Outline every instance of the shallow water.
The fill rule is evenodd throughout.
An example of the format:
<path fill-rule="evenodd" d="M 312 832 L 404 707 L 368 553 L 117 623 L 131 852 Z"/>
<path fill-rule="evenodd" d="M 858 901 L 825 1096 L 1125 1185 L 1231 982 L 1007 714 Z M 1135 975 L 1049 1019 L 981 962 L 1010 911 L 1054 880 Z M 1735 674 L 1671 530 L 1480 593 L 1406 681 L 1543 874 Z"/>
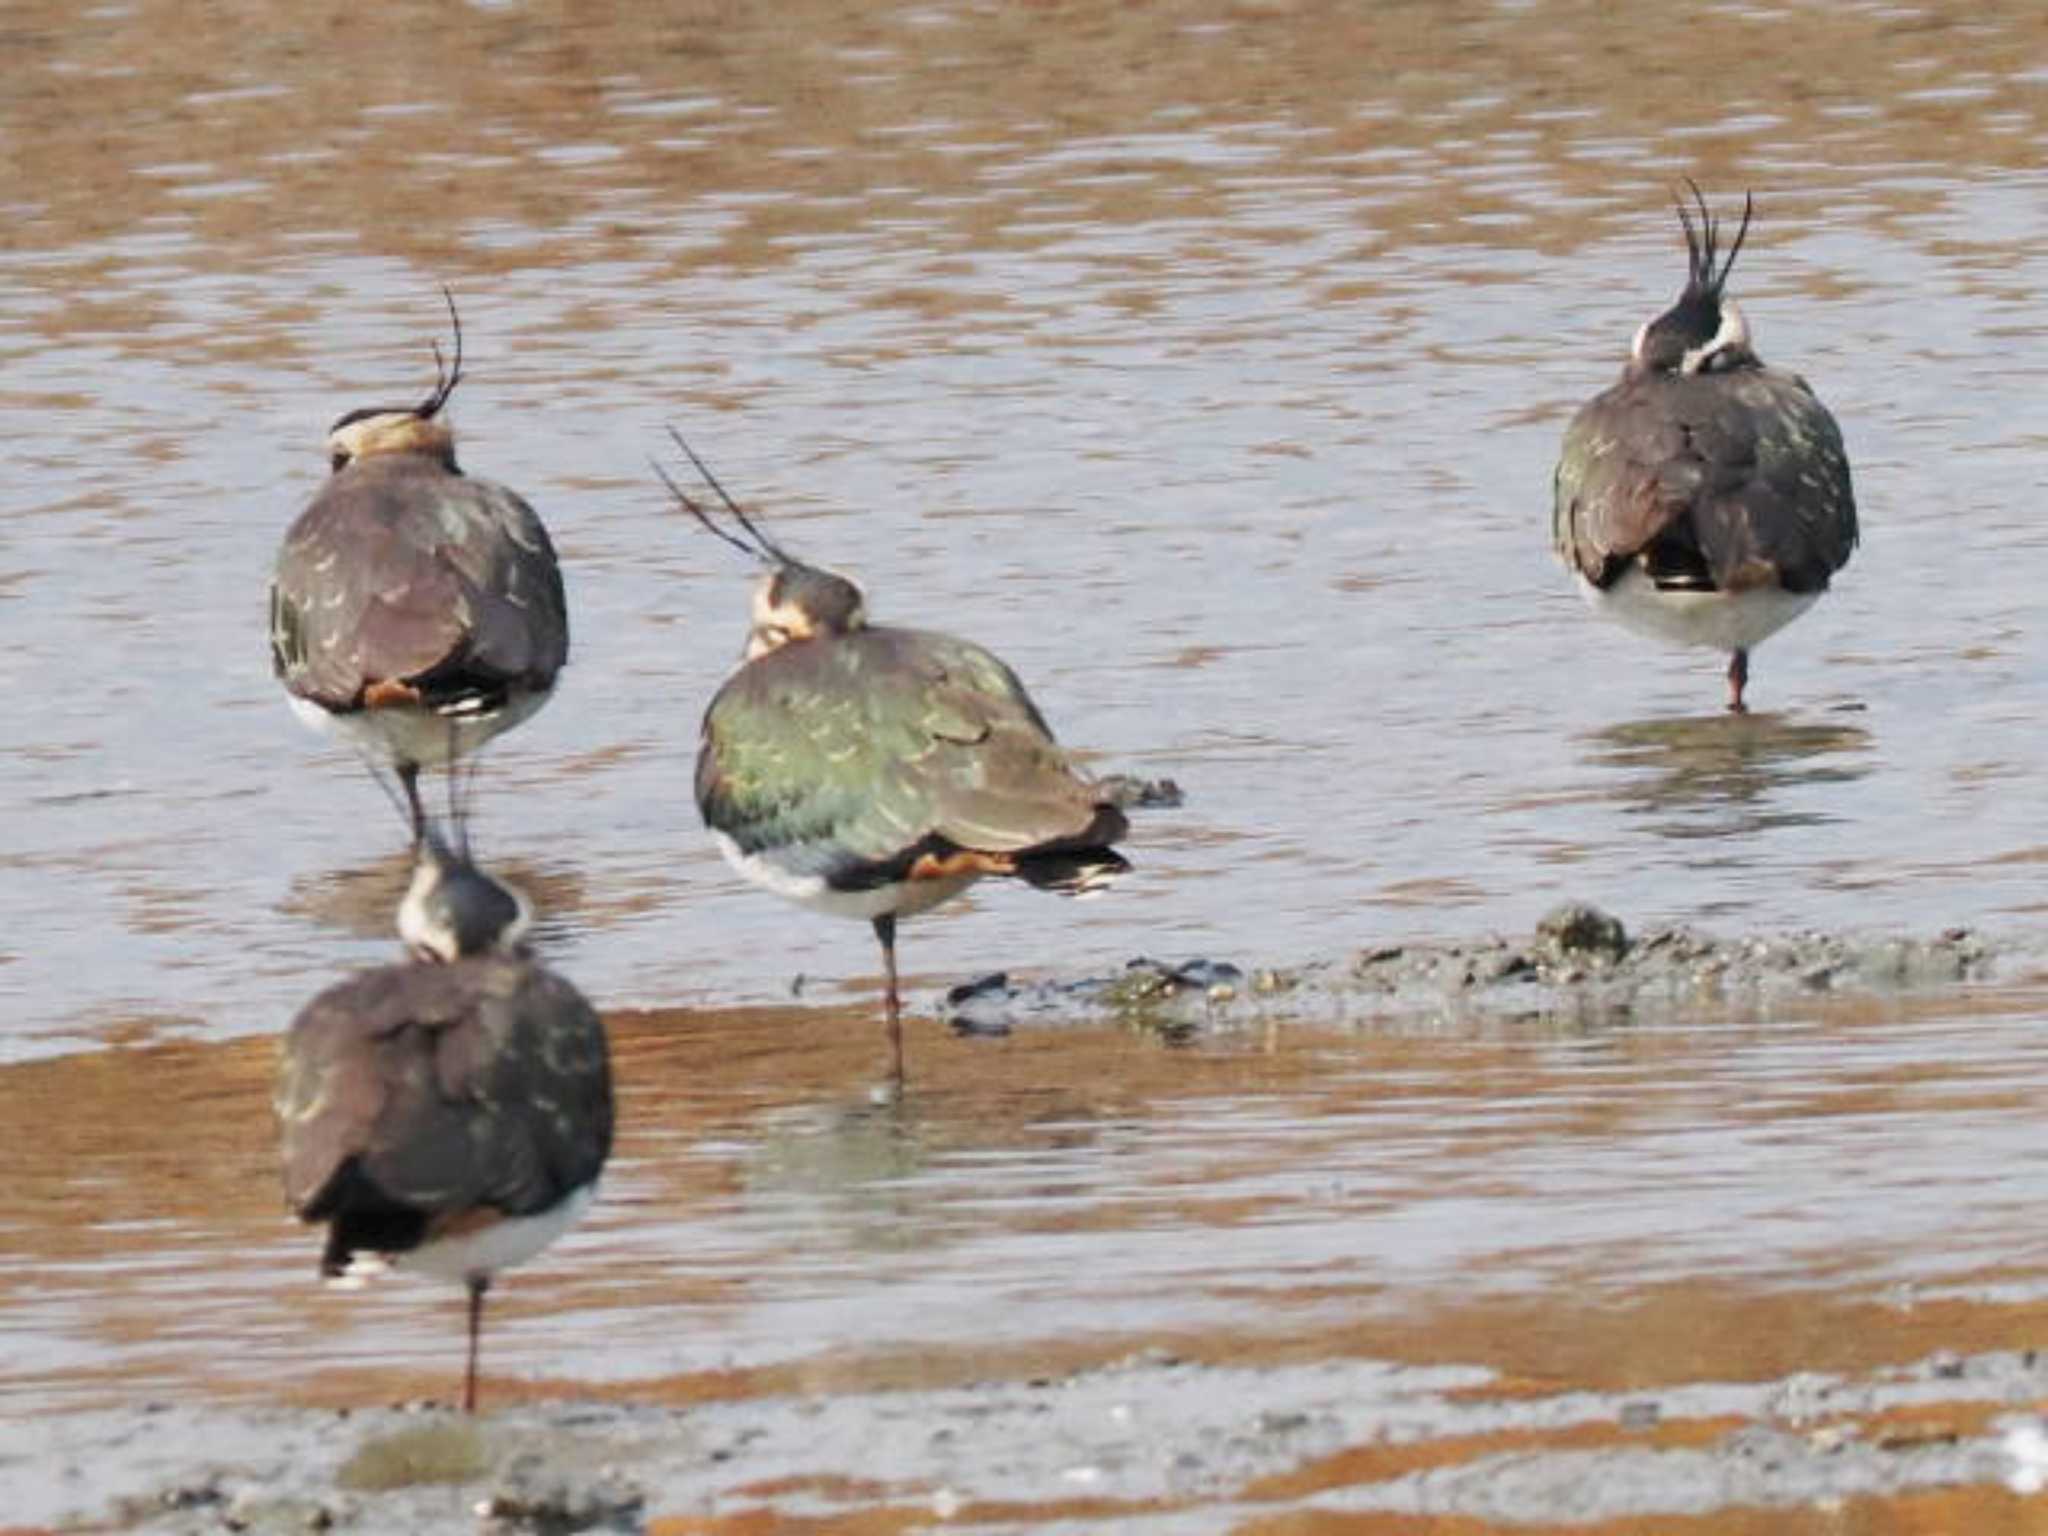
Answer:
<path fill-rule="evenodd" d="M 579 1229 L 492 1294 L 486 1338 L 487 1393 L 500 1404 L 535 1392 L 665 1400 L 935 1386 L 1050 1373 L 1158 1347 L 1213 1364 L 1268 1366 L 1335 1357 L 1485 1367 L 1502 1377 L 1615 1390 L 1870 1367 L 1948 1348 L 2023 1347 L 2042 1303 L 2037 1107 L 2048 1086 L 2038 990 L 1988 990 L 1908 1000 L 1832 999 L 1759 1024 L 1342 1031 L 1270 1022 L 1178 1046 L 1140 1029 L 1092 1028 L 978 1041 L 913 1030 L 911 1094 L 893 1106 L 871 1098 L 876 1039 L 845 1009 L 626 1015 L 612 1021 L 622 1092 L 620 1141 L 596 1207 Z M 17 1135 L 0 1262 L 0 1413 L 200 1398 L 362 1404 L 452 1392 L 460 1360 L 460 1302 L 454 1288 L 397 1275 L 351 1293 L 316 1284 L 317 1238 L 282 1217 L 267 1123 L 239 1111 L 261 1092 L 270 1061 L 261 1041 L 88 1053 L 0 1069 L 0 1117 Z"/>
<path fill-rule="evenodd" d="M 616 1016 L 626 1131 L 594 1219 L 492 1305 L 496 1389 L 674 1396 L 971 1380 L 1159 1344 L 1211 1358 L 1434 1357 L 1599 1384 L 1762 1375 L 2022 1341 L 2038 1281 L 2038 994 L 1966 993 L 1707 1029 L 1332 1034 L 1284 1023 L 1187 1049 L 1096 1027 L 959 1043 L 917 1027 L 910 1103 L 873 1105 L 872 940 L 739 885 L 707 846 L 689 798 L 697 716 L 740 648 L 749 572 L 667 505 L 649 464 L 677 426 L 789 545 L 864 578 L 877 617 L 969 633 L 1014 663 L 1064 737 L 1103 767 L 1177 778 L 1189 804 L 1139 821 L 1132 878 L 1085 906 L 992 890 L 905 929 L 915 1004 L 994 966 L 1085 972 L 1143 954 L 1290 962 L 1408 935 L 1525 929 L 1559 897 L 1593 898 L 1640 925 L 2032 928 L 2047 851 L 2032 790 L 2048 684 L 2038 607 L 2048 244 L 2048 10 L 1995 0 L 1958 21 L 1908 6 L 1398 3 L 614 7 L 403 3 L 373 30 L 342 9 L 17 0 L 0 94 L 0 679 L 11 705 L 0 761 L 0 1118 L 24 1152 L 0 1200 L 1 1406 L 193 1395 L 345 1402 L 445 1391 L 458 1357 L 454 1299 L 403 1282 L 344 1298 L 311 1285 L 313 1247 L 275 1208 L 266 1037 L 349 967 L 389 955 L 403 832 L 358 766 L 294 725 L 267 670 L 263 587 L 279 535 L 322 477 L 321 432 L 344 409 L 424 393 L 445 282 L 461 301 L 470 372 L 452 410 L 467 468 L 522 489 L 549 519 L 568 564 L 576 650 L 558 699 L 488 756 L 477 839 L 539 899 L 548 956 Z M 1765 358 L 1807 373 L 1845 427 L 1866 539 L 1833 594 L 1756 657 L 1751 718 L 1722 717 L 1718 660 L 1656 650 L 1587 615 L 1545 547 L 1558 435 L 1682 276 L 1670 182 L 1760 200 L 1736 282 Z"/>
<path fill-rule="evenodd" d="M 354 763 L 295 726 L 266 670 L 262 589 L 279 534 L 321 478 L 320 432 L 342 409 L 424 391 L 445 281 L 462 301 L 471 371 L 453 409 L 468 466 L 523 489 L 551 520 L 569 565 L 577 651 L 558 700 L 491 754 L 480 839 L 544 887 L 560 962 L 607 1002 L 772 1002 L 798 974 L 867 986 L 871 941 L 739 886 L 707 848 L 688 797 L 697 716 L 740 645 L 748 573 L 665 503 L 648 466 L 672 423 L 800 550 L 863 575 L 878 616 L 969 632 L 1014 662 L 1066 739 L 1113 766 L 1178 777 L 1190 804 L 1134 833 L 1139 876 L 1084 909 L 1002 891 L 910 928 L 905 964 L 931 986 L 998 964 L 1088 966 L 1155 951 L 1285 960 L 1405 933 L 1522 926 L 1562 893 L 1597 898 L 1632 918 L 1855 925 L 2031 922 L 2043 845 L 2027 783 L 2048 688 L 2034 611 L 2048 181 L 2037 166 L 2048 17 L 2021 3 L 1976 7 L 1967 26 L 1903 8 L 1684 8 L 1689 70 L 1723 89 L 1673 93 L 1661 22 L 1576 3 L 1095 7 L 715 7 L 576 22 L 527 6 L 406 7 L 401 50 L 335 16 L 250 29 L 238 10 L 142 1 L 93 9 L 14 6 L 0 178 L 0 433 L 17 446 L 0 492 L 0 676 L 14 704 L 0 768 L 0 980 L 17 1057 L 108 1032 L 263 1033 L 343 967 L 386 952 L 372 891 L 401 834 Z M 1667 301 L 1682 270 L 1666 183 L 1681 173 L 1761 200 L 1738 285 L 1766 356 L 1806 371 L 1845 424 L 1869 535 L 1834 595 L 1758 655 L 1753 720 L 1719 719 L 1718 661 L 1648 648 L 1585 614 L 1545 549 L 1549 467 L 1568 411 L 1612 378 L 1636 323 Z"/>

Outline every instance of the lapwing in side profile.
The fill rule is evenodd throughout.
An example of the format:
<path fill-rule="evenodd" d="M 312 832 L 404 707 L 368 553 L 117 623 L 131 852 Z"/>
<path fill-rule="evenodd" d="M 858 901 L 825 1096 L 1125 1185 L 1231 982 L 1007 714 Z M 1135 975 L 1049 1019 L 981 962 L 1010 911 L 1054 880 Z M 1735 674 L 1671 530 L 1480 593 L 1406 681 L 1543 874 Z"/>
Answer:
<path fill-rule="evenodd" d="M 745 659 L 712 699 L 703 720 L 694 787 L 700 813 L 727 861 L 750 881 L 811 909 L 870 921 L 882 952 L 892 1081 L 904 1079 L 896 942 L 898 920 L 937 906 L 983 877 L 1012 877 L 1041 888 L 1075 895 L 1097 887 L 1129 867 L 1113 846 L 1129 826 L 1112 790 L 1078 772 L 1011 668 L 981 646 L 945 634 L 868 623 L 863 591 L 845 576 L 802 562 L 765 536 L 678 436 L 675 441 L 719 499 L 739 533 L 731 532 L 656 465 L 675 498 L 708 529 L 768 567 L 755 589 Z"/>
<path fill-rule="evenodd" d="M 456 461 L 453 433 L 440 414 L 462 376 L 461 322 L 449 297 L 455 356 L 447 367 L 436 342 L 437 384 L 420 405 L 358 409 L 339 418 L 328 435 L 331 477 L 288 530 L 279 553 L 269 598 L 272 662 L 296 712 L 316 729 L 341 735 L 369 757 L 392 764 L 407 796 L 416 844 L 425 828 L 417 782 L 421 767 L 449 762 L 530 716 L 549 699 L 568 654 L 569 634 L 563 579 L 549 534 L 530 505 L 506 487 L 463 473 Z"/>
<path fill-rule="evenodd" d="M 318 995 L 295 1019 L 283 1044 L 275 1099 L 287 1200 L 301 1220 L 327 1226 L 320 1275 L 347 1281 L 389 1265 L 455 1281 L 468 1290 L 468 1352 L 463 1410 L 475 1410 L 479 1338 L 485 1294 L 498 1271 L 533 1257 L 568 1229 L 589 1205 L 612 1141 L 613 1108 L 606 1036 L 596 1011 L 571 984 L 525 955 L 520 946 L 532 916 L 523 896 L 479 869 L 460 845 L 452 847 L 428 823 L 398 924 L 411 959 L 356 975 Z"/>
<path fill-rule="evenodd" d="M 1719 224 L 1690 182 L 1695 210 L 1677 202 L 1689 258 L 1689 277 L 1675 304 L 1639 328 L 1620 380 L 1582 407 L 1567 428 L 1555 476 L 1552 530 L 1555 550 L 1595 609 L 1653 637 L 1728 652 L 1729 710 L 1743 712 L 1751 649 L 1812 605 L 1856 548 L 1858 528 L 1849 464 L 1837 422 L 1801 376 L 1764 366 L 1754 349 L 1748 321 L 1724 288 L 1750 226 L 1754 203 L 1747 197 L 1733 243 L 1721 254 Z"/>

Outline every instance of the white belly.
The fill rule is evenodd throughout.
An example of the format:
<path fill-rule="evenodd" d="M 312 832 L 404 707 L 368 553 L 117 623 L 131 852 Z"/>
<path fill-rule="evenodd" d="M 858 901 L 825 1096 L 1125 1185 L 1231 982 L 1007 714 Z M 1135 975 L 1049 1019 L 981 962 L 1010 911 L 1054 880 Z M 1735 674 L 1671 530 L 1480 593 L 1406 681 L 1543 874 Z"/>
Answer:
<path fill-rule="evenodd" d="M 1612 585 L 1604 589 L 1579 576 L 1580 593 L 1594 610 L 1634 631 L 1675 644 L 1710 648 L 1724 652 L 1750 649 L 1804 612 L 1821 595 L 1817 592 L 1793 593 L 1774 586 L 1735 592 L 1660 590 L 1638 563 L 1630 565 Z"/>
<path fill-rule="evenodd" d="M 753 883 L 801 906 L 829 915 L 868 920 L 891 913 L 903 918 L 931 909 L 965 890 L 979 876 L 968 874 L 940 879 L 898 883 L 856 891 L 833 891 L 821 876 L 796 874 L 779 867 L 763 856 L 745 854 L 727 834 L 713 830 L 712 835 L 727 863 Z"/>
<path fill-rule="evenodd" d="M 594 1197 L 596 1186 L 594 1182 L 579 1189 L 547 1211 L 528 1217 L 510 1217 L 473 1232 L 433 1241 L 394 1258 L 394 1267 L 466 1284 L 472 1276 L 488 1276 L 531 1259 L 565 1233 L 580 1219 Z"/>
<path fill-rule="evenodd" d="M 497 735 L 523 722 L 543 706 L 552 692 L 527 692 L 513 695 L 501 709 L 489 713 L 440 715 L 421 709 L 393 707 L 338 715 L 296 695 L 288 698 L 294 713 L 313 730 L 339 738 L 365 754 L 432 767 L 446 766 L 452 755 L 467 755 Z"/>

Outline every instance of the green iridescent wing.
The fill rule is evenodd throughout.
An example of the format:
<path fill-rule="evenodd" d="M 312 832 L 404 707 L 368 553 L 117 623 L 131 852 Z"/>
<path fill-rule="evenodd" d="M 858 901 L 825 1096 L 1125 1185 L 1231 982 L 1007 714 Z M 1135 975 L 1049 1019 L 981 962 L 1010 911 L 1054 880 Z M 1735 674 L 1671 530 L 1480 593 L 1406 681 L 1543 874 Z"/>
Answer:
<path fill-rule="evenodd" d="M 1001 854 L 1057 847 L 1102 836 L 1103 797 L 1072 766 L 1016 676 L 989 651 L 949 636 L 905 629 L 865 628 L 843 637 L 788 645 L 746 665 L 727 682 L 706 713 L 695 785 L 706 824 L 732 838 L 744 854 L 769 853 L 786 870 L 840 880 L 862 867 L 885 864 L 937 838 L 960 848 Z"/>

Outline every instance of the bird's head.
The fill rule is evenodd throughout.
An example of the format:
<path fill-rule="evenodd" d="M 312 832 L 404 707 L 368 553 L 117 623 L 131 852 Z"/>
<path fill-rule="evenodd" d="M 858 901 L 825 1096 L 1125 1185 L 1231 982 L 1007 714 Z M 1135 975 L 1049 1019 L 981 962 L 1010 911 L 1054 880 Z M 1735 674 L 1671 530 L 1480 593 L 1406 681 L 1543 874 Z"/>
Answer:
<path fill-rule="evenodd" d="M 750 661 L 789 644 L 851 633 L 866 624 L 865 598 L 860 586 L 844 575 L 798 560 L 766 535 L 726 492 L 722 485 L 677 433 L 671 437 L 717 496 L 742 533 L 737 534 L 720 525 L 705 506 L 690 495 L 657 463 L 654 468 L 680 504 L 711 532 L 767 567 L 754 590 L 745 658 Z"/>
<path fill-rule="evenodd" d="M 408 951 L 417 960 L 442 963 L 491 954 L 517 954 L 532 923 L 532 907 L 520 891 L 479 868 L 461 841 L 452 845 L 435 826 L 428 825 L 419 847 L 413 878 L 398 910 L 398 931 Z"/>
<path fill-rule="evenodd" d="M 755 586 L 746 655 L 749 661 L 785 645 L 828 635 L 844 635 L 862 627 L 866 623 L 865 602 L 861 589 L 846 576 L 816 567 L 789 562 L 765 574 Z"/>
<path fill-rule="evenodd" d="M 1671 307 L 1638 329 L 1631 348 L 1631 367 L 1644 372 L 1687 374 L 1718 372 L 1757 363 L 1747 320 L 1736 303 L 1723 295 L 1729 273 L 1746 237 L 1753 212 L 1753 199 L 1746 193 L 1741 224 L 1724 257 L 1719 250 L 1720 225 L 1706 205 L 1697 185 L 1688 180 L 1698 218 L 1681 197 L 1676 203 L 1688 250 L 1689 272 L 1685 287 Z"/>
<path fill-rule="evenodd" d="M 330 428 L 326 441 L 331 469 L 337 473 L 358 460 L 381 454 L 414 453 L 435 457 L 451 470 L 456 468 L 453 430 L 438 416 L 462 377 L 462 331 L 451 292 L 443 289 L 453 325 L 453 364 L 444 359 L 438 341 L 431 343 L 437 371 L 436 384 L 422 402 L 412 406 L 382 406 L 357 409 L 344 414 Z"/>

